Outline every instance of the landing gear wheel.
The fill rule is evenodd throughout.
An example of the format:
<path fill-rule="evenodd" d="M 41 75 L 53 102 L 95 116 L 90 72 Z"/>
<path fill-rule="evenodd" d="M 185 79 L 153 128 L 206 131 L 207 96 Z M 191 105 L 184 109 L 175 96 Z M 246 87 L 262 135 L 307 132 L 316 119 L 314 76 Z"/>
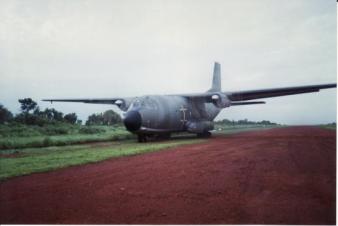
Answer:
<path fill-rule="evenodd" d="M 158 135 L 158 137 L 156 137 L 160 140 L 163 140 L 170 139 L 171 135 L 170 133 L 167 133 L 163 134 Z"/>
<path fill-rule="evenodd" d="M 147 142 L 147 136 L 143 134 L 139 134 L 138 137 L 138 141 L 139 143 L 146 142 Z"/>
<path fill-rule="evenodd" d="M 211 132 L 205 131 L 207 132 L 199 133 L 198 132 L 197 137 L 202 138 L 209 138 L 211 136 Z"/>

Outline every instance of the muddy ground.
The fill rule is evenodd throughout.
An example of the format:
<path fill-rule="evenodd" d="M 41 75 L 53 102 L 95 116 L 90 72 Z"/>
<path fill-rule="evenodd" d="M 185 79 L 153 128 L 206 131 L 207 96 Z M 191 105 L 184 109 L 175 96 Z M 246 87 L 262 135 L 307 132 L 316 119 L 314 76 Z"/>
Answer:
<path fill-rule="evenodd" d="M 213 137 L 205 143 L 186 146 L 153 153 L 104 161 L 99 163 L 73 167 L 52 172 L 14 178 L 0 183 L 0 223 L 30 224 L 34 223 L 53 224 L 57 223 L 78 224 L 335 224 L 335 213 L 336 131 L 312 127 L 290 127 L 252 132 L 247 132 L 234 135 Z"/>

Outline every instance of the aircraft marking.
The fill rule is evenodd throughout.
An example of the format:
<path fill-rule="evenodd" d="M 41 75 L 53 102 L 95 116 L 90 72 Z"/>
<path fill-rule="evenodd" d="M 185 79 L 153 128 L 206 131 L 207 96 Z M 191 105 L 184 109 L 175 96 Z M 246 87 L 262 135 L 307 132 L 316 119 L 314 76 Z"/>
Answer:
<path fill-rule="evenodd" d="M 187 122 L 186 116 L 186 112 L 188 109 L 184 107 L 184 105 L 182 105 L 182 107 L 179 109 L 182 113 L 183 119 L 181 119 L 181 121 L 184 125 L 185 122 Z"/>

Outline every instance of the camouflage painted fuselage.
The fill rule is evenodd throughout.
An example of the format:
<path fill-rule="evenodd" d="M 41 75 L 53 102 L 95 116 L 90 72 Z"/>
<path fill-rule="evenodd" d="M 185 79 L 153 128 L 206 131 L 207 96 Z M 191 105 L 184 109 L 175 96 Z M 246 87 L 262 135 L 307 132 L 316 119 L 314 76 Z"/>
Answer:
<path fill-rule="evenodd" d="M 151 134 L 187 131 L 195 133 L 202 133 L 213 129 L 212 121 L 222 109 L 216 107 L 213 103 L 206 103 L 197 99 L 190 99 L 182 96 L 162 95 L 154 95 L 152 96 L 145 96 L 134 99 L 124 116 L 124 121 L 127 129 L 134 133 L 146 133 Z M 135 116 L 138 112 L 140 117 Z M 129 116 L 131 119 L 127 120 Z"/>

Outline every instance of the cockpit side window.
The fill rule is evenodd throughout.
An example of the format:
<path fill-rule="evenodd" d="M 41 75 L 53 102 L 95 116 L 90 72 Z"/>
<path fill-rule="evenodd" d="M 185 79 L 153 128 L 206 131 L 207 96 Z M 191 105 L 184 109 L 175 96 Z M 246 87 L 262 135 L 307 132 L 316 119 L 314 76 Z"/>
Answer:
<path fill-rule="evenodd" d="M 145 98 L 139 98 L 133 101 L 131 105 L 130 104 L 130 109 L 135 108 L 140 108 L 138 107 L 145 108 L 154 110 L 158 109 L 157 108 L 156 102 L 151 98 L 147 97 Z"/>

